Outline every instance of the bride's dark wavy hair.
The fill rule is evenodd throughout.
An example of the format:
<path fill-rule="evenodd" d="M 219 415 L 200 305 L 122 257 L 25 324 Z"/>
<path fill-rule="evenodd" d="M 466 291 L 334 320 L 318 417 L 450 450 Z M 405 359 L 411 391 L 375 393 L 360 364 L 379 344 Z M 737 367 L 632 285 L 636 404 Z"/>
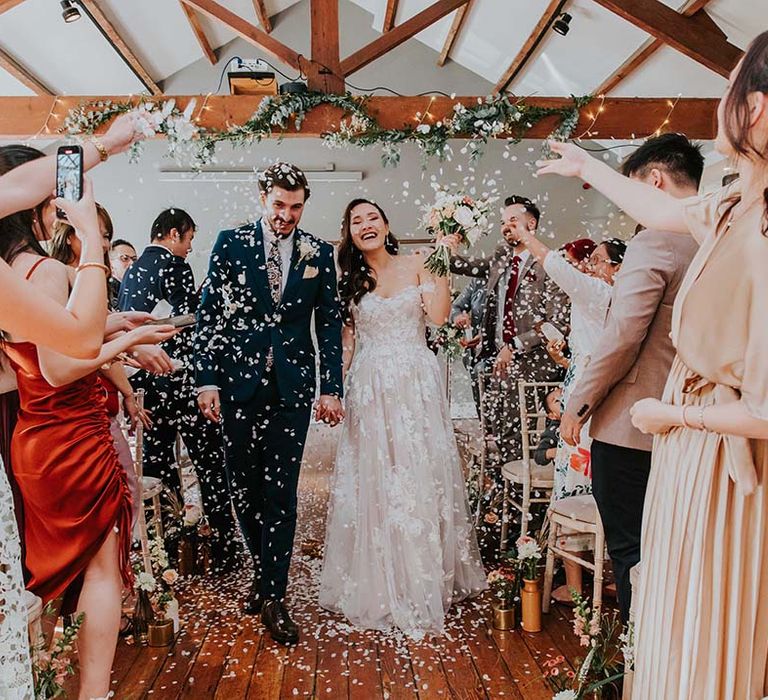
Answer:
<path fill-rule="evenodd" d="M 351 212 L 358 206 L 362 204 L 368 204 L 376 208 L 386 225 L 390 226 L 387 215 L 377 203 L 364 198 L 355 198 L 347 206 L 344 213 L 341 226 L 341 238 L 338 250 L 338 262 L 341 274 L 339 285 L 339 293 L 343 308 L 345 322 L 349 323 L 351 306 L 358 303 L 366 293 L 374 291 L 377 285 L 376 280 L 362 253 L 353 241 L 350 229 Z M 397 255 L 399 248 L 399 243 L 390 230 L 385 241 L 385 249 L 392 255 Z"/>
<path fill-rule="evenodd" d="M 24 252 L 32 252 L 38 255 L 47 257 L 47 253 L 40 244 L 35 235 L 35 223 L 43 227 L 43 214 L 47 200 L 43 200 L 35 208 L 17 212 L 0 219 L 0 257 L 9 264 L 20 254 Z M 25 163 L 44 157 L 44 153 L 34 148 L 22 145 L 10 145 L 0 147 L 0 175 L 3 175 Z"/>

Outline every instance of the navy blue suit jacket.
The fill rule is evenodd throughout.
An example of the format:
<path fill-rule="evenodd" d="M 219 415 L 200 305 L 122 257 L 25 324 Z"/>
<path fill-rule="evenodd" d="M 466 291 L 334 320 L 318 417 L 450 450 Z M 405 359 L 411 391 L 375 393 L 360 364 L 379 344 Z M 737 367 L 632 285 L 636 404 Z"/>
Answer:
<path fill-rule="evenodd" d="M 273 348 L 275 377 L 281 398 L 290 405 L 308 405 L 314 398 L 316 385 L 315 350 L 311 335 L 311 321 L 313 314 L 320 359 L 320 393 L 342 397 L 341 317 L 332 245 L 297 228 L 294 234 L 294 246 L 288 279 L 280 302 L 275 309 L 268 282 L 261 221 L 220 233 L 211 253 L 208 272 L 198 313 L 197 334 L 195 342 L 195 369 L 197 386 L 215 385 L 219 387 L 221 399 L 227 402 L 247 402 L 256 394 L 264 373 L 269 349 Z"/>
<path fill-rule="evenodd" d="M 170 303 L 173 308 L 172 315 L 182 315 L 196 312 L 198 304 L 198 297 L 196 293 L 193 273 L 189 264 L 182 258 L 173 254 L 167 248 L 157 245 L 149 245 L 142 253 L 138 260 L 129 267 L 124 276 L 119 293 L 118 306 L 121 311 L 138 311 L 151 312 L 159 301 L 164 299 Z M 186 355 L 191 353 L 191 341 L 192 331 L 188 329 L 161 345 L 170 356 Z"/>

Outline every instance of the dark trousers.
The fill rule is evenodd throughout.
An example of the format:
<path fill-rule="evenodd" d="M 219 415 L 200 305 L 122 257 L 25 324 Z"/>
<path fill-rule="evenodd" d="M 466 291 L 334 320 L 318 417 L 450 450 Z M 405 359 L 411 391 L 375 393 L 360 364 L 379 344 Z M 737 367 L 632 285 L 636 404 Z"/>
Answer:
<path fill-rule="evenodd" d="M 236 531 L 224 465 L 223 444 L 220 427 L 206 419 L 198 409 L 195 389 L 189 377 L 175 376 L 171 378 L 149 376 L 139 372 L 132 380 L 134 386 L 145 390 L 145 407 L 151 410 L 152 428 L 144 431 L 144 475 L 162 478 L 163 483 L 181 496 L 182 492 L 175 452 L 176 436 L 180 434 L 197 474 L 205 514 L 212 529 L 215 546 L 213 550 L 214 559 L 220 560 L 236 553 L 235 535 Z"/>
<path fill-rule="evenodd" d="M 310 404 L 288 406 L 281 400 L 274 376 L 269 373 L 252 400 L 242 403 L 222 403 L 222 410 L 227 474 L 237 517 L 256 569 L 256 575 L 260 577 L 262 598 L 282 599 L 285 595 L 296 524 L 298 479 L 310 417 Z"/>
<path fill-rule="evenodd" d="M 651 464 L 651 452 L 613 445 L 593 440 L 591 447 L 592 488 L 604 529 L 607 548 L 612 561 L 621 616 L 624 622 L 628 622 L 631 600 L 630 569 L 641 560 L 641 532 L 644 501 Z"/>

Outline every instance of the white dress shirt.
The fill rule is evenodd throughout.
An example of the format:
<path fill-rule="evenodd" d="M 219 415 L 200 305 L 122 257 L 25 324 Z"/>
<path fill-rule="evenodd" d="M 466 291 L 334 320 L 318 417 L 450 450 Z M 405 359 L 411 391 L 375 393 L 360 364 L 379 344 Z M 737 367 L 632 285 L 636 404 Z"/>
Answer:
<path fill-rule="evenodd" d="M 544 269 L 552 279 L 571 299 L 571 313 L 569 343 L 574 359 L 578 367 L 585 367 L 602 333 L 610 301 L 612 288 L 607 282 L 580 271 L 570 263 L 558 251 L 550 251 L 544 261 Z"/>
<path fill-rule="evenodd" d="M 285 290 L 290 270 L 291 261 L 293 252 L 295 230 L 288 236 L 284 238 L 277 238 L 270 225 L 267 219 L 263 217 L 262 221 L 263 241 L 265 257 L 265 261 L 269 259 L 270 251 L 275 240 L 277 240 L 282 264 L 282 282 L 281 293 Z"/>
<path fill-rule="evenodd" d="M 496 343 L 498 348 L 502 348 L 504 344 L 503 337 L 504 314 L 507 290 L 511 275 L 512 263 L 512 258 L 510 258 L 510 264 L 500 277 L 497 288 L 497 313 L 496 336 Z M 517 255 L 519 259 L 518 268 L 518 279 L 515 292 L 522 281 L 522 274 L 530 254 L 529 250 L 525 249 Z"/>

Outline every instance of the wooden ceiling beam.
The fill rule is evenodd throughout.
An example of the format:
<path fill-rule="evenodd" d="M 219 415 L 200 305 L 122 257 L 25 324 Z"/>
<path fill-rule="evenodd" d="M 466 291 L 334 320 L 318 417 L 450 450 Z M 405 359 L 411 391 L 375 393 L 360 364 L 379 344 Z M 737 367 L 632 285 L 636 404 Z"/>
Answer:
<path fill-rule="evenodd" d="M 665 44 L 660 39 L 650 38 L 636 51 L 598 87 L 592 93 L 597 95 L 607 95 L 636 70 Z M 692 16 L 705 7 L 711 0 L 690 0 L 680 13 L 686 16 Z"/>
<path fill-rule="evenodd" d="M 590 108 L 584 108 L 575 133 L 581 133 L 590 128 L 592 138 L 609 139 L 628 139 L 644 137 L 655 132 L 665 120 L 669 119 L 666 129 L 687 134 L 692 139 L 712 139 L 715 135 L 715 117 L 718 99 L 681 98 L 670 115 L 669 101 L 677 98 L 606 98 L 593 125 L 590 116 Z M 103 100 L 127 101 L 127 96 L 63 96 L 58 98 L 52 114 L 50 97 L 0 97 L 0 138 L 29 137 L 48 125 L 39 136 L 44 139 L 56 135 L 69 111 L 85 102 Z M 416 113 L 424 113 L 428 108 L 433 121 L 450 118 L 457 102 L 467 105 L 476 105 L 478 97 L 384 97 L 370 97 L 367 107 L 383 128 L 401 128 L 406 125 L 413 125 Z M 246 96 L 212 95 L 206 101 L 207 109 L 197 116 L 201 127 L 212 129 L 226 129 L 233 124 L 243 124 L 253 115 L 263 98 Z M 338 130 L 343 113 L 338 109 L 324 105 L 310 111 L 298 135 L 291 125 L 288 135 L 303 137 L 317 137 L 326 132 Z M 544 139 L 557 123 L 550 118 L 535 125 L 526 135 L 533 139 Z M 568 98 L 529 98 L 526 104 L 547 107 L 564 107 L 572 104 Z M 174 96 L 177 105 L 183 110 L 194 96 Z M 143 98 L 133 97 L 137 104 Z"/>
<path fill-rule="evenodd" d="M 43 96 L 55 94 L 47 86 L 22 66 L 10 55 L 0 48 L 0 68 L 3 69 L 37 95 Z"/>
<path fill-rule="evenodd" d="M 433 4 L 401 24 L 395 27 L 353 54 L 341 62 L 341 73 L 346 77 L 354 73 L 414 36 L 443 17 L 467 3 L 469 0 L 437 0 Z"/>
<path fill-rule="evenodd" d="M 465 5 L 456 10 L 451 27 L 445 40 L 442 50 L 438 59 L 438 66 L 444 66 L 448 59 L 451 51 L 460 33 L 469 12 L 475 0 L 469 0 Z"/>
<path fill-rule="evenodd" d="M 594 1 L 666 44 L 722 76 L 727 77 L 742 55 L 742 51 L 737 47 L 729 43 L 725 35 L 704 10 L 700 8 L 690 16 L 684 16 L 658 0 L 594 0 Z"/>
<path fill-rule="evenodd" d="M 339 32 L 339 0 L 310 0 L 311 28 L 311 51 L 312 61 L 307 70 L 308 89 L 326 93 L 343 94 L 345 90 L 345 82 L 341 72 L 340 63 Z"/>
<path fill-rule="evenodd" d="M 189 7 L 180 0 L 180 5 L 186 16 L 192 31 L 204 55 L 213 66 L 217 63 L 217 58 L 213 49 L 204 31 L 198 15 Z"/>
<path fill-rule="evenodd" d="M 265 32 L 270 33 L 272 30 L 272 26 L 270 18 L 265 7 L 264 0 L 253 0 L 254 9 L 258 19 Z"/>
<path fill-rule="evenodd" d="M 506 89 L 522 70 L 544 37 L 549 28 L 565 6 L 566 0 L 550 0 L 549 4 L 538 22 L 521 48 L 495 86 L 494 93 L 498 94 Z"/>
<path fill-rule="evenodd" d="M 150 75 L 141 62 L 94 0 L 79 0 L 82 6 L 103 33 L 111 42 L 120 56 L 153 95 L 162 94 L 162 90 Z"/>
<path fill-rule="evenodd" d="M 297 71 L 301 69 L 301 58 L 300 54 L 286 46 L 268 34 L 239 16 L 214 0 L 181 0 L 186 4 L 201 13 L 225 25 L 239 36 L 281 62 Z"/>
<path fill-rule="evenodd" d="M 21 4 L 25 0 L 0 0 L 0 14 L 1 14 Z"/>
<path fill-rule="evenodd" d="M 387 0 L 383 28 L 384 33 L 391 31 L 395 26 L 397 10 L 398 10 L 399 0 Z"/>

